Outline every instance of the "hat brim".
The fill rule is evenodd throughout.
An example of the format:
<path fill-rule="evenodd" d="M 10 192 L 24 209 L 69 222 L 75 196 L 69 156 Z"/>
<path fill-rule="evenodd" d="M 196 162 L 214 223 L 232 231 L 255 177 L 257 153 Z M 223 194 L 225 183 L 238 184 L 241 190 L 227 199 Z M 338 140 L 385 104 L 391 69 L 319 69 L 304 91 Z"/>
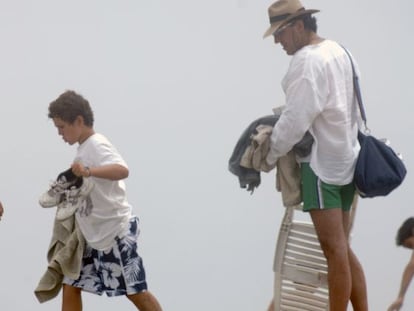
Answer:
<path fill-rule="evenodd" d="M 282 26 L 289 22 L 291 20 L 299 16 L 307 14 L 311 14 L 315 13 L 320 12 L 320 10 L 310 9 L 306 10 L 301 10 L 291 15 L 287 18 L 279 22 L 277 22 L 271 25 L 266 31 L 263 36 L 263 38 L 265 38 L 271 35 L 276 31 Z"/>

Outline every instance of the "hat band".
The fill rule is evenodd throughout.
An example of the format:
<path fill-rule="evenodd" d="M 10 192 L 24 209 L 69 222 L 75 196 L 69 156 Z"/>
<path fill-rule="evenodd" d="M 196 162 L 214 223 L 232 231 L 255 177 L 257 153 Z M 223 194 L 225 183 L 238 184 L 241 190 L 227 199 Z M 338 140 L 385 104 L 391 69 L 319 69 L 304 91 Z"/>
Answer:
<path fill-rule="evenodd" d="M 288 14 L 279 15 L 270 17 L 270 24 L 277 22 L 278 22 L 287 18 L 291 15 L 293 14 L 290 13 L 286 13 Z M 304 7 L 302 7 L 295 12 L 299 12 L 305 10 Z"/>
<path fill-rule="evenodd" d="M 282 14 L 284 15 L 279 15 L 270 17 L 270 24 L 272 24 L 276 22 L 278 22 L 285 19 L 291 15 L 292 14 Z"/>

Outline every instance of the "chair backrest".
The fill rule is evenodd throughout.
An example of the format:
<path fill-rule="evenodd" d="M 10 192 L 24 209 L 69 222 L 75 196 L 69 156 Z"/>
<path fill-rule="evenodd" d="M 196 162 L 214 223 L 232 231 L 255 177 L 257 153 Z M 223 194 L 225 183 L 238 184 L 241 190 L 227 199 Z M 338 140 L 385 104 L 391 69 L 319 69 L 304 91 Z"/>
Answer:
<path fill-rule="evenodd" d="M 294 220 L 294 207 L 287 208 L 280 228 L 274 263 L 275 281 L 275 287 L 274 300 L 275 310 L 282 311 L 326 311 L 329 307 L 329 295 L 327 283 L 327 267 L 326 260 L 321 249 L 313 226 L 311 222 L 299 221 Z"/>
<path fill-rule="evenodd" d="M 279 231 L 274 261 L 274 270 L 275 274 L 274 287 L 274 301 L 275 311 L 329 311 L 329 293 L 327 279 L 327 266 L 326 259 L 322 251 L 313 225 L 311 221 L 299 221 L 294 219 L 295 213 L 295 209 L 301 209 L 301 206 L 296 206 L 286 208 Z M 350 229 L 352 229 L 357 203 L 357 197 L 356 195 L 351 210 Z"/>

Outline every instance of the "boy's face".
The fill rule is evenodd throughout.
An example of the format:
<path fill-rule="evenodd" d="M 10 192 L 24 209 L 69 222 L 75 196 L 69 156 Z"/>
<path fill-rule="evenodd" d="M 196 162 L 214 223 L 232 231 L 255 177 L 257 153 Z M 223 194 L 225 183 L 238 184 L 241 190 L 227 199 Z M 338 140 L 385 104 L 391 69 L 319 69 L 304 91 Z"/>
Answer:
<path fill-rule="evenodd" d="M 403 243 L 402 244 L 405 248 L 414 249 L 414 236 L 410 236 L 412 237 L 405 239 Z"/>
<path fill-rule="evenodd" d="M 81 122 L 79 122 L 79 116 L 73 123 L 73 124 L 67 122 L 57 117 L 56 116 L 53 120 L 55 126 L 58 130 L 58 133 L 66 143 L 72 145 L 78 142 L 79 142 L 82 133 L 82 129 Z"/>

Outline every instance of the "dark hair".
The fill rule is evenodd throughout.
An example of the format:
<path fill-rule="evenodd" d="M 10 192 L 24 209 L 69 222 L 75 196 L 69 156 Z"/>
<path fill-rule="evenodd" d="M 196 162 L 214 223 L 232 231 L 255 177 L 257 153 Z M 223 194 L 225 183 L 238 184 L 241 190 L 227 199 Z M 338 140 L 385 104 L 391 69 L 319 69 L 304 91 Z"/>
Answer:
<path fill-rule="evenodd" d="M 60 95 L 58 98 L 49 104 L 48 118 L 59 118 L 68 123 L 73 124 L 78 116 L 82 116 L 86 126 L 92 127 L 94 122 L 93 112 L 87 100 L 79 94 L 71 90 L 68 90 Z"/>
<path fill-rule="evenodd" d="M 302 15 L 293 19 L 293 21 L 302 20 L 304 25 L 304 28 L 312 31 L 316 33 L 317 31 L 317 21 L 316 17 L 310 14 L 305 14 L 303 15 Z"/>
<path fill-rule="evenodd" d="M 412 236 L 413 236 L 414 224 L 414 217 L 409 217 L 411 218 L 406 219 L 399 229 L 396 238 L 396 242 L 397 246 L 401 246 L 404 242 L 404 241 Z"/>

